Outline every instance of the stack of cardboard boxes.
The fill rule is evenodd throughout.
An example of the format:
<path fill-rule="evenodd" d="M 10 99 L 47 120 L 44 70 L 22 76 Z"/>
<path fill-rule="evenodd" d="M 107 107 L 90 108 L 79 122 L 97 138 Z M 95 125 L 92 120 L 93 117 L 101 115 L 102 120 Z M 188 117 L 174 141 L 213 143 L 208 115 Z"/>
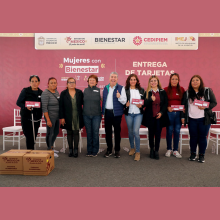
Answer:
<path fill-rule="evenodd" d="M 55 167 L 54 162 L 54 152 L 52 151 L 30 150 L 11 150 L 7 152 L 0 155 L 0 174 L 9 174 L 30 175 L 40 175 L 47 176 L 54 168 Z"/>

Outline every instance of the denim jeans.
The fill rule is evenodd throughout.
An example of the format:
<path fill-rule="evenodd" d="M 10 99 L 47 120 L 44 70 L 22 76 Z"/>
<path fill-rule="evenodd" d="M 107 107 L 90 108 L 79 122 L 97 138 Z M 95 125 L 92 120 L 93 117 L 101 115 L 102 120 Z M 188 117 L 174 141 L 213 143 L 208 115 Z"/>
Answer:
<path fill-rule="evenodd" d="M 52 127 L 50 127 L 46 126 L 47 131 L 46 138 L 47 148 L 48 146 L 47 150 L 51 150 L 51 147 L 54 146 L 54 143 L 59 133 L 59 118 L 57 119 L 58 118 L 53 119 L 55 118 L 50 118 L 52 125 Z M 47 124 L 47 121 L 45 117 L 44 117 L 46 122 Z"/>
<path fill-rule="evenodd" d="M 139 131 L 141 124 L 143 116 L 143 114 L 132 114 L 128 113 L 128 115 L 125 115 L 125 117 L 128 129 L 129 135 L 129 140 L 131 148 L 134 148 L 134 140 L 135 138 L 136 152 L 140 153 L 140 138 Z"/>
<path fill-rule="evenodd" d="M 96 155 L 98 153 L 99 149 L 99 129 L 101 121 L 101 116 L 91 116 L 83 115 L 84 121 L 85 126 L 87 134 L 87 153 L 90 155 Z"/>
<path fill-rule="evenodd" d="M 170 123 L 170 127 L 169 125 L 166 129 L 166 136 L 167 146 L 167 150 L 172 150 L 172 134 L 173 136 L 173 151 L 178 151 L 179 137 L 181 126 L 182 125 L 181 122 L 180 113 L 179 111 L 177 112 L 167 112 L 168 114 L 169 119 Z"/>
<path fill-rule="evenodd" d="M 207 138 L 208 132 L 210 128 L 211 125 L 204 125 L 205 118 L 199 118 L 197 119 L 189 118 L 189 123 L 188 125 L 190 137 L 190 148 L 192 153 L 196 153 L 197 143 L 199 146 L 199 154 L 205 154 L 205 152 L 207 145 Z"/>

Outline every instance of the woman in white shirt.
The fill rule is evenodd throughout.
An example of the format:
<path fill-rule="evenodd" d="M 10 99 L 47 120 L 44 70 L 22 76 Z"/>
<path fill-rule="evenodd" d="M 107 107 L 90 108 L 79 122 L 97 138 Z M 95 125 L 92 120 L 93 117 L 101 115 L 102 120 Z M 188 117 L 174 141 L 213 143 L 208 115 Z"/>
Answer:
<path fill-rule="evenodd" d="M 217 104 L 215 96 L 212 90 L 209 88 L 204 87 L 204 84 L 202 79 L 199 75 L 195 75 L 191 78 L 188 89 L 184 94 L 182 101 L 182 103 L 185 107 L 185 112 L 182 113 L 182 123 L 187 124 L 189 129 L 190 139 L 190 145 L 191 155 L 189 158 L 190 161 L 195 161 L 196 157 L 196 153 L 197 143 L 199 146 L 199 157 L 198 161 L 202 163 L 206 162 L 204 157 L 207 144 L 207 140 L 206 138 L 211 124 L 212 110 Z M 194 104 L 194 100 L 199 100 L 209 102 L 209 107 L 198 106 Z"/>
<path fill-rule="evenodd" d="M 144 100 L 144 90 L 140 85 L 139 79 L 138 79 L 137 75 L 133 74 L 129 75 L 126 81 L 125 91 L 127 100 L 124 112 L 129 134 L 129 140 L 131 148 L 129 155 L 131 156 L 135 154 L 135 159 L 134 157 L 135 162 L 140 160 L 140 138 L 139 131 L 141 124 L 143 116 L 143 109 L 142 104 L 132 104 L 132 99 Z M 136 149 L 135 151 L 134 144 L 134 140 L 135 138 L 135 143 Z"/>

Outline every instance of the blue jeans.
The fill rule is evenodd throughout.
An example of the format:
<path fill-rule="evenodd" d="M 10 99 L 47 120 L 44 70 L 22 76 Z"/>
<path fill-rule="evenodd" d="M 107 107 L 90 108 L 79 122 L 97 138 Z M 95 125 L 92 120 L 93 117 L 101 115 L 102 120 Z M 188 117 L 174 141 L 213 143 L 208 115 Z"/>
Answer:
<path fill-rule="evenodd" d="M 87 134 L 87 153 L 90 155 L 96 155 L 98 153 L 99 149 L 99 129 L 101 121 L 101 116 L 91 116 L 83 115 L 84 121 L 85 126 Z"/>
<path fill-rule="evenodd" d="M 181 118 L 179 110 L 178 112 L 167 112 L 168 114 L 169 119 L 170 123 L 170 127 L 169 125 L 166 129 L 166 136 L 167 146 L 167 150 L 172 150 L 172 134 L 173 136 L 173 151 L 178 151 L 179 137 L 181 126 Z"/>
<path fill-rule="evenodd" d="M 211 125 L 204 125 L 205 118 L 199 118 L 197 119 L 189 118 L 189 123 L 188 125 L 190 137 L 190 145 L 191 153 L 196 153 L 197 143 L 199 146 L 199 154 L 205 154 L 205 152 L 207 145 L 207 138 L 208 132 L 210 128 Z"/>
<path fill-rule="evenodd" d="M 128 115 L 125 115 L 125 117 L 128 129 L 129 135 L 129 139 L 131 148 L 134 148 L 134 140 L 135 138 L 136 152 L 140 153 L 140 138 L 139 131 L 141 124 L 143 116 L 143 114 L 132 114 L 128 113 Z"/>

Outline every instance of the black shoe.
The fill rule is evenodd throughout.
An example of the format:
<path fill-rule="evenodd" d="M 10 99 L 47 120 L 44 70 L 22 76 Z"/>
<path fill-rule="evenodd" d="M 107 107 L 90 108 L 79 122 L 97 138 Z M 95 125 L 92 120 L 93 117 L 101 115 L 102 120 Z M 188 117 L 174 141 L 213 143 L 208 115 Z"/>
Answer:
<path fill-rule="evenodd" d="M 157 160 L 159 160 L 159 155 L 158 151 L 155 151 L 154 154 L 154 158 Z"/>
<path fill-rule="evenodd" d="M 195 153 L 191 153 L 191 156 L 189 158 L 190 161 L 195 161 L 196 157 L 196 154 Z"/>
<path fill-rule="evenodd" d="M 120 153 L 117 151 L 116 150 L 114 157 L 116 158 L 120 158 Z"/>
<path fill-rule="evenodd" d="M 204 163 L 205 161 L 204 154 L 199 154 L 199 157 L 198 162 Z"/>
<path fill-rule="evenodd" d="M 107 158 L 112 155 L 112 152 L 108 151 L 107 151 L 104 156 L 105 157 Z"/>
<path fill-rule="evenodd" d="M 74 149 L 73 157 L 77 158 L 78 156 L 78 149 Z"/>
<path fill-rule="evenodd" d="M 153 148 L 151 148 L 150 151 L 150 158 L 154 158 L 155 156 L 155 152 Z"/>
<path fill-rule="evenodd" d="M 73 149 L 69 149 L 69 157 L 72 157 L 73 155 Z"/>

